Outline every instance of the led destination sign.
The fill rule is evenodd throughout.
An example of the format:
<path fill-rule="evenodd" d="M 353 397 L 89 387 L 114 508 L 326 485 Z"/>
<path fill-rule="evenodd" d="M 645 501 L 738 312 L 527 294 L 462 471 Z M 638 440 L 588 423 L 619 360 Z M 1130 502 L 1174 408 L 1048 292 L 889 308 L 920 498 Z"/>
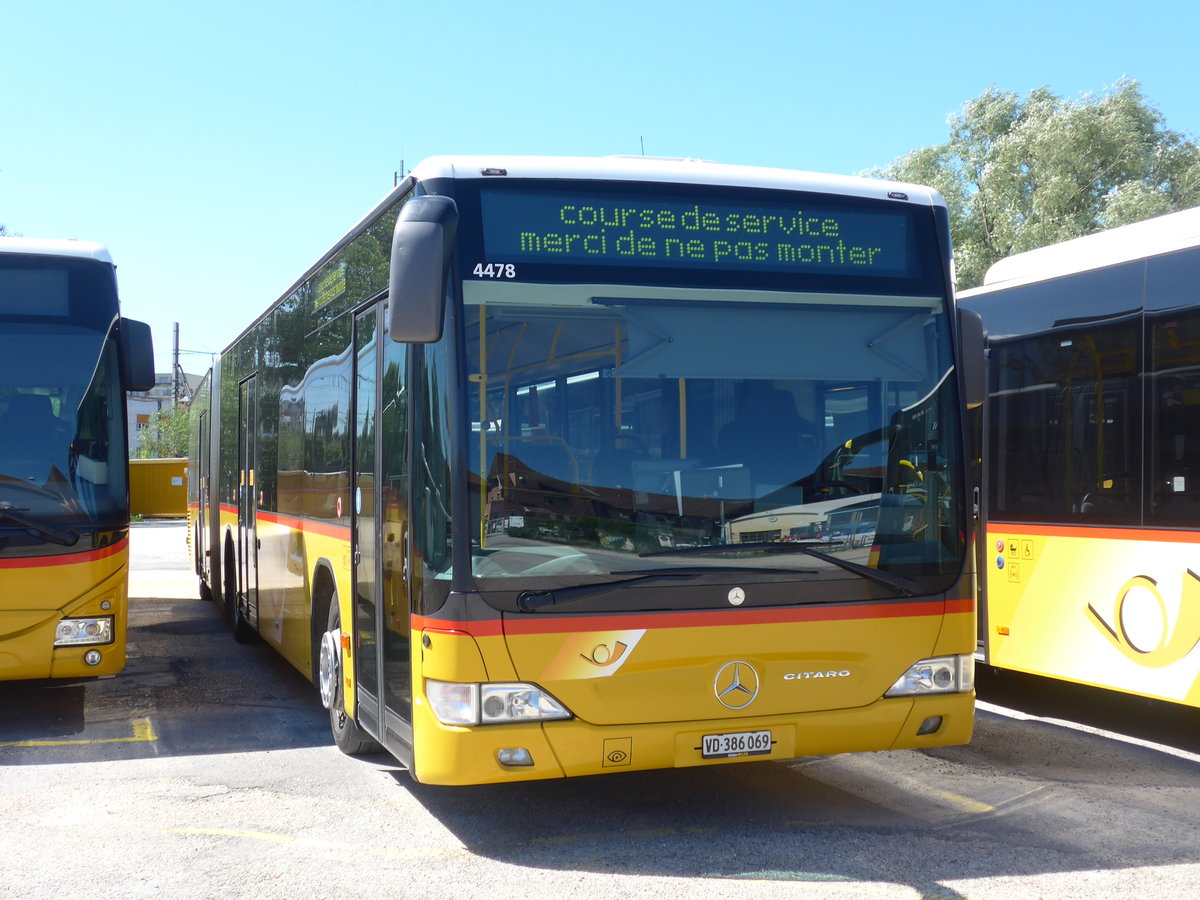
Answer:
<path fill-rule="evenodd" d="M 918 278 L 912 250 L 911 220 L 907 211 L 866 212 L 861 209 L 802 203 L 788 205 L 666 198 L 660 196 L 563 194 L 546 192 L 485 190 L 482 194 L 484 252 L 488 263 L 577 264 L 581 265 L 683 267 L 896 278 Z"/>

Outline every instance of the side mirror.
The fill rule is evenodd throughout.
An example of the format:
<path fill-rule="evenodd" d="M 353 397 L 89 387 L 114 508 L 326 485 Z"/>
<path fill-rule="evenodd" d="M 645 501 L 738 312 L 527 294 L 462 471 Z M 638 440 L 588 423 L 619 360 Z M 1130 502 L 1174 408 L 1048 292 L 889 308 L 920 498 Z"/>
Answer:
<path fill-rule="evenodd" d="M 147 323 L 122 317 L 118 325 L 121 376 L 126 390 L 137 391 L 149 391 L 156 385 L 151 328 Z"/>
<path fill-rule="evenodd" d="M 405 343 L 427 343 L 439 340 L 443 331 L 446 276 L 458 220 L 457 208 L 453 200 L 445 196 L 427 195 L 412 198 L 401 208 L 393 235 L 389 284 L 390 306 L 389 334 L 394 341 Z"/>
<path fill-rule="evenodd" d="M 976 409 L 982 406 L 986 398 L 986 361 L 985 354 L 986 342 L 984 328 L 981 316 L 976 312 L 958 307 L 957 312 L 957 320 L 959 336 L 959 348 L 965 394 L 964 399 L 967 409 Z"/>

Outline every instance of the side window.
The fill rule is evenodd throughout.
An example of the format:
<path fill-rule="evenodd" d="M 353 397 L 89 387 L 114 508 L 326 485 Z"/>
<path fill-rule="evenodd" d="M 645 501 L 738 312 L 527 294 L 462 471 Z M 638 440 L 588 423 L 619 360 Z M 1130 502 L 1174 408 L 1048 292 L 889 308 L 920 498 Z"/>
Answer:
<path fill-rule="evenodd" d="M 1148 323 L 1147 334 L 1150 356 L 1149 421 L 1149 520 L 1165 524 L 1194 520 L 1200 509 L 1200 312 L 1194 311 L 1156 316 Z"/>
<path fill-rule="evenodd" d="M 307 337 L 305 358 L 312 360 L 298 387 L 285 389 L 290 407 L 289 414 L 303 429 L 303 467 L 298 475 L 303 514 L 321 518 L 346 518 L 349 514 L 349 406 L 351 372 L 349 351 L 351 316 L 340 317 Z M 285 400 L 281 394 L 281 408 Z"/>
<path fill-rule="evenodd" d="M 1020 520 L 1123 524 L 1138 524 L 1141 513 L 1141 405 L 1140 401 L 1141 315 L 1131 315 L 1115 321 L 1073 327 L 993 344 L 990 405 L 991 501 L 995 516 Z"/>

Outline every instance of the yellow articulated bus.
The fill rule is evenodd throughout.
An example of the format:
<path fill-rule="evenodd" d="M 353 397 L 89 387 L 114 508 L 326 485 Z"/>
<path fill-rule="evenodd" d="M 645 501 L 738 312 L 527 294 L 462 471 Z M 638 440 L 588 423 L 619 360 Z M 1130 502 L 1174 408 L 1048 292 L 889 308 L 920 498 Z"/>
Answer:
<path fill-rule="evenodd" d="M 1014 256 L 991 267 L 981 288 L 961 293 L 959 304 L 981 314 L 988 332 L 990 382 L 984 418 L 986 599 L 980 621 L 982 658 L 993 666 L 1200 707 L 1200 569 L 1196 557 L 1200 519 L 1200 211 L 1199 207 Z"/>
<path fill-rule="evenodd" d="M 125 667 L 129 510 L 125 390 L 149 390 L 155 382 L 149 327 L 119 316 L 114 265 L 105 247 L 87 242 L 0 237 L 0 680 L 89 677 L 115 674 Z"/>
<path fill-rule="evenodd" d="M 196 401 L 191 504 L 200 590 L 223 602 L 238 638 L 266 640 L 314 681 L 329 711 L 336 743 L 349 754 L 385 747 L 422 783 L 473 784 L 965 742 L 973 731 L 975 620 L 972 505 L 964 451 L 964 391 L 984 380 L 966 378 L 957 360 L 982 360 L 982 329 L 957 328 L 952 306 L 947 208 L 937 193 L 919 186 L 696 162 L 636 159 L 438 158 L 425 162 L 226 348 Z M 799 523 L 804 504 L 825 512 L 840 498 L 871 525 L 869 538 L 834 544 L 789 533 L 776 540 L 746 540 L 734 524 L 775 509 Z"/>

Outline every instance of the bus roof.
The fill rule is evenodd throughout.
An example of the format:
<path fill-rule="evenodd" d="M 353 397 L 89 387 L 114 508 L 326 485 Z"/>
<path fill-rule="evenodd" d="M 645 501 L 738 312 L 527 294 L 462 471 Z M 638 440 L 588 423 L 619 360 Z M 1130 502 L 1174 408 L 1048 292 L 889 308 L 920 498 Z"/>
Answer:
<path fill-rule="evenodd" d="M 225 347 L 228 351 L 265 318 L 277 304 L 297 290 L 315 272 L 345 246 L 397 198 L 411 190 L 415 182 L 439 179 L 481 180 L 500 177 L 586 181 L 635 181 L 795 190 L 874 199 L 887 196 L 892 201 L 946 209 L 946 202 L 938 191 L 927 186 L 856 176 L 831 175 L 794 170 L 722 164 L 696 159 L 626 156 L 589 157 L 446 155 L 426 158 L 407 174 L 392 190 L 299 278 Z"/>
<path fill-rule="evenodd" d="M 107 249 L 99 243 L 69 239 L 43 239 L 3 236 L 0 239 L 0 253 L 80 258 L 97 260 L 111 265 L 112 259 Z"/>
<path fill-rule="evenodd" d="M 946 206 L 937 190 L 924 186 L 856 176 L 832 175 L 784 169 L 730 165 L 701 160 L 634 156 L 584 157 L 484 156 L 438 156 L 423 161 L 409 174 L 418 181 L 436 178 L 476 179 L 495 177 L 628 181 L 638 181 L 770 188 L 877 198 L 891 190 L 908 194 L 908 202 L 924 205 Z"/>
<path fill-rule="evenodd" d="M 1001 287 L 1010 287 L 1100 268 L 1200 245 L 1200 206 L 1014 255 L 996 262 L 987 270 L 982 287 L 958 293 L 961 298 Z"/>

